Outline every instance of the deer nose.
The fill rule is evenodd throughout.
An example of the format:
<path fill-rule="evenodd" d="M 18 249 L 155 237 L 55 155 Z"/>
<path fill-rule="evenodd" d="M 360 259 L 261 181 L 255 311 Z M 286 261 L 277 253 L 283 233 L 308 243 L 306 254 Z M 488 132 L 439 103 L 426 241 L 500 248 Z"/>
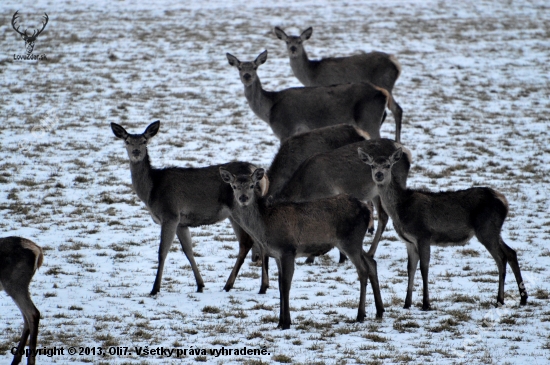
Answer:
<path fill-rule="evenodd" d="M 239 201 L 242 203 L 246 203 L 248 200 L 249 199 L 248 196 L 244 195 L 242 195 L 239 197 Z"/>
<path fill-rule="evenodd" d="M 139 149 L 135 149 L 132 151 L 132 155 L 135 157 L 139 157 L 140 153 L 140 150 Z"/>
<path fill-rule="evenodd" d="M 290 49 L 290 51 L 294 53 L 295 52 L 297 51 L 297 47 L 295 46 L 291 46 Z"/>
<path fill-rule="evenodd" d="M 377 172 L 375 175 L 375 179 L 378 181 L 382 181 L 384 178 L 384 174 L 381 172 Z"/>
<path fill-rule="evenodd" d="M 251 77 L 251 75 L 247 73 L 243 75 L 243 79 L 246 81 L 250 81 Z"/>

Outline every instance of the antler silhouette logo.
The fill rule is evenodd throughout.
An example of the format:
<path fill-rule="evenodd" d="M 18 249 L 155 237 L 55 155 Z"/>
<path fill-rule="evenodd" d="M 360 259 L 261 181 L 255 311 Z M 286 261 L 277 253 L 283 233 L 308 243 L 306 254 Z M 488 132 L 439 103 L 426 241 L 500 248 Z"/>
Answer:
<path fill-rule="evenodd" d="M 34 30 L 32 35 L 28 36 L 26 28 L 24 32 L 19 31 L 19 25 L 15 25 L 19 17 L 18 11 L 16 11 L 13 16 L 12 21 L 12 26 L 15 31 L 24 39 L 26 48 L 27 56 L 31 55 L 34 48 L 34 45 L 37 38 L 42 32 L 45 28 L 47 24 L 49 19 L 47 14 L 45 12 L 42 28 L 39 30 Z"/>

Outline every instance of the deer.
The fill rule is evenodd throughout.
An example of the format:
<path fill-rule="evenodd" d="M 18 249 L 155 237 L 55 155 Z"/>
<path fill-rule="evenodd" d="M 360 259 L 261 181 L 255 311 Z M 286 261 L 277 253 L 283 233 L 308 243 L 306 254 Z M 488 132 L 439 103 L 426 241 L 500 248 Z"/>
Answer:
<path fill-rule="evenodd" d="M 17 26 L 16 24 L 19 17 L 18 10 L 13 15 L 11 23 L 14 30 L 22 37 L 25 42 L 26 51 L 27 53 L 27 57 L 31 55 L 34 48 L 34 45 L 37 38 L 44 30 L 49 20 L 47 13 L 44 13 L 42 27 L 40 30 L 34 30 L 32 35 L 30 37 L 27 33 L 27 29 L 23 32 L 19 31 L 20 26 Z"/>
<path fill-rule="evenodd" d="M 384 116 L 386 106 L 392 103 L 392 98 L 388 91 L 368 83 L 337 85 L 326 87 L 307 87 L 291 88 L 278 91 L 264 91 L 256 69 L 267 60 L 267 51 L 263 51 L 253 62 L 240 62 L 234 55 L 226 54 L 229 64 L 237 68 L 244 87 L 245 96 L 251 109 L 259 118 L 268 123 L 275 135 L 281 142 L 293 135 L 312 130 L 336 124 L 351 124 L 365 131 L 373 138 L 380 138 L 380 129 Z"/>
<path fill-rule="evenodd" d="M 219 170 L 222 180 L 233 188 L 233 204 L 230 208 L 232 218 L 251 236 L 264 253 L 276 260 L 279 274 L 280 310 L 278 328 L 289 329 L 291 324 L 289 297 L 296 257 L 313 254 L 318 255 L 326 253 L 333 247 L 337 247 L 348 256 L 357 269 L 360 283 L 360 298 L 357 317 L 357 322 L 363 322 L 365 318 L 366 286 L 370 278 L 374 298 L 377 318 L 382 318 L 384 309 L 380 291 L 376 265 L 376 260 L 367 256 L 362 247 L 362 243 L 370 218 L 370 210 L 358 200 L 346 195 L 342 195 L 308 202 L 286 202 L 267 204 L 264 191 L 259 184 L 265 177 L 265 169 L 259 168 L 250 174 L 234 174 L 222 167 Z"/>
<path fill-rule="evenodd" d="M 278 39 L 282 40 L 286 43 L 292 71 L 296 77 L 306 87 L 319 86 L 327 86 L 351 83 L 370 83 L 386 90 L 391 94 L 396 81 L 401 74 L 401 66 L 395 56 L 381 52 L 372 52 L 344 57 L 324 58 L 317 60 L 310 60 L 302 44 L 311 37 L 313 30 L 310 26 L 298 36 L 288 36 L 280 27 L 275 27 L 274 32 Z M 394 99 L 388 106 L 394 117 L 396 125 L 395 141 L 400 142 L 402 118 L 402 109 Z"/>
<path fill-rule="evenodd" d="M 280 190 L 268 198 L 273 201 L 305 201 L 323 198 L 344 193 L 349 194 L 363 202 L 372 201 L 378 213 L 378 222 L 374 238 L 367 253 L 368 257 L 374 257 L 381 238 L 389 218 L 381 204 L 376 185 L 372 177 L 370 168 L 357 159 L 357 148 L 361 148 L 372 154 L 388 154 L 401 147 L 405 152 L 406 156 L 396 165 L 394 177 L 396 183 L 405 188 L 412 158 L 411 152 L 401 144 L 389 139 L 382 138 L 373 140 L 367 140 L 346 145 L 334 150 L 313 156 L 300 165 L 293 175 Z M 307 262 L 313 262 L 313 257 L 309 257 Z"/>
<path fill-rule="evenodd" d="M 25 351 L 27 340 L 30 336 L 29 347 L 29 355 L 27 360 L 27 364 L 31 365 L 35 364 L 37 340 L 40 317 L 40 313 L 34 304 L 30 296 L 29 289 L 30 282 L 37 269 L 41 267 L 44 257 L 42 248 L 30 240 L 24 238 L 11 236 L 13 237 L 0 238 L 0 290 L 4 290 L 14 301 L 20 310 L 24 320 L 24 324 L 22 334 L 20 340 L 13 358 L 12 365 L 19 364 Z"/>
<path fill-rule="evenodd" d="M 183 251 L 191 266 L 196 282 L 198 292 L 202 292 L 205 285 L 195 261 L 192 248 L 192 243 L 189 227 L 194 227 L 213 224 L 228 218 L 239 242 L 239 252 L 237 260 L 223 290 L 228 291 L 233 287 L 237 275 L 253 243 L 251 238 L 230 216 L 229 206 L 232 202 L 232 191 L 221 179 L 217 170 L 221 167 L 236 173 L 252 172 L 256 167 L 248 162 L 235 162 L 199 168 L 187 168 L 175 167 L 159 169 L 152 167 L 147 148 L 149 140 L 157 134 L 160 128 L 160 121 L 155 121 L 149 125 L 142 134 L 130 134 L 122 126 L 111 122 L 111 130 L 117 138 L 124 140 L 130 163 L 130 169 L 133 189 L 139 198 L 146 206 L 154 222 L 161 226 L 160 242 L 158 253 L 158 268 L 151 295 L 156 295 L 160 290 L 164 265 L 170 247 L 177 235 Z M 260 294 L 265 293 L 269 283 L 267 272 L 263 271 Z"/>
<path fill-rule="evenodd" d="M 473 187 L 465 190 L 435 192 L 407 189 L 396 183 L 392 177 L 394 168 L 404 154 L 400 148 L 391 154 L 375 155 L 358 148 L 359 158 L 367 165 L 371 167 L 372 178 L 376 185 L 384 209 L 392 219 L 396 233 L 406 243 L 408 260 L 408 285 L 404 308 L 407 309 L 411 307 L 415 273 L 419 262 L 423 283 L 423 299 L 422 310 L 431 310 L 428 287 L 428 279 L 430 256 L 430 246 L 462 246 L 468 243 L 473 236 L 487 249 L 495 261 L 499 271 L 499 282 L 496 306 L 504 305 L 504 287 L 507 263 L 509 262 L 516 279 L 520 295 L 520 305 L 526 305 L 528 296 L 522 277 L 517 257 L 517 253 L 504 242 L 501 235 L 502 227 L 509 210 L 508 202 L 503 194 L 488 187 Z"/>
<path fill-rule="evenodd" d="M 329 126 L 295 135 L 282 142 L 276 155 L 273 159 L 267 173 L 269 177 L 269 189 L 267 194 L 271 196 L 277 195 L 284 186 L 303 162 L 309 158 L 317 154 L 332 151 L 340 147 L 357 142 L 368 140 L 371 137 L 366 132 L 354 126 L 346 124 L 339 124 L 341 125 Z M 253 253 L 252 260 L 256 261 L 259 253 L 255 245 L 252 248 Z M 314 257 L 312 256 L 307 259 L 306 263 L 314 263 Z M 346 259 L 345 255 L 341 254 L 339 262 L 343 263 Z M 369 232 L 374 231 L 372 230 L 373 222 L 371 213 L 371 221 L 369 225 Z"/>

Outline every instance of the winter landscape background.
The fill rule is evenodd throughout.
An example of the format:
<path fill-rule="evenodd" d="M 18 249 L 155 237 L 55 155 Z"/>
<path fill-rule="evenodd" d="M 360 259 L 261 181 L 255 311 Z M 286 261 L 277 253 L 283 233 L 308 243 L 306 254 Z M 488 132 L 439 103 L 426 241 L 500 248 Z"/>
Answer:
<path fill-rule="evenodd" d="M 128 347 L 132 355 L 38 357 L 37 364 L 163 364 L 199 362 L 222 364 L 261 363 L 332 364 L 446 363 L 545 364 L 550 360 L 550 263 L 549 146 L 550 4 L 545 1 L 302 1 L 265 3 L 246 1 L 158 1 L 155 5 L 133 1 L 4 1 L 0 5 L 0 235 L 19 235 L 33 240 L 44 248 L 45 260 L 30 286 L 33 299 L 42 314 L 38 347 Z M 516 250 L 530 297 L 527 306 L 519 307 L 519 296 L 512 272 L 508 270 L 504 308 L 493 308 L 498 285 L 497 267 L 487 251 L 474 239 L 465 247 L 432 248 L 430 287 L 433 311 L 421 312 L 421 277 L 418 271 L 412 309 L 403 309 L 406 287 L 406 250 L 389 223 L 376 256 L 386 312 L 382 321 L 375 320 L 371 289 L 367 295 L 368 314 L 365 323 L 355 323 L 359 289 L 356 271 L 349 262 L 339 266 L 336 249 L 312 265 L 297 264 L 291 291 L 292 330 L 276 330 L 279 309 L 276 265 L 272 262 L 270 272 L 271 286 L 266 295 L 258 295 L 260 269 L 247 260 L 230 293 L 221 291 L 236 258 L 237 243 L 228 222 L 192 229 L 196 259 L 206 284 L 205 293 L 195 293 L 195 279 L 178 243 L 173 245 L 168 257 L 160 295 L 149 297 L 156 271 L 159 229 L 131 188 L 128 158 L 122 142 L 114 138 L 109 126 L 114 121 L 134 133 L 141 133 L 151 121 L 161 119 L 161 130 L 149 145 L 153 166 L 196 167 L 243 159 L 267 168 L 279 145 L 268 126 L 249 111 L 236 70 L 227 64 L 226 51 L 243 61 L 252 60 L 266 48 L 270 56 L 258 72 L 264 87 L 270 91 L 301 85 L 291 72 L 284 43 L 271 32 L 276 25 L 293 35 L 312 25 L 313 37 L 305 44 L 310 57 L 341 56 L 375 49 L 395 54 L 404 69 L 393 94 L 404 110 L 402 141 L 414 154 L 408 186 L 435 190 L 490 186 L 506 194 L 511 211 L 503 229 L 504 240 Z M 22 327 L 22 316 L 12 300 L 0 293 L 0 362 L 8 363 Z M 37 28 L 45 11 L 50 21 L 36 42 L 34 54 L 46 54 L 47 61 L 17 61 L 13 54 L 24 54 L 24 43 L 11 27 L 12 14 L 19 9 L 23 28 Z M 222 349 L 267 349 L 268 356 L 237 356 L 189 355 L 190 349 Z M 134 347 L 187 349 L 188 356 L 137 356 Z M 382 128 L 382 135 L 392 139 L 396 127 L 390 114 Z M 364 238 L 367 249 L 372 236 Z"/>

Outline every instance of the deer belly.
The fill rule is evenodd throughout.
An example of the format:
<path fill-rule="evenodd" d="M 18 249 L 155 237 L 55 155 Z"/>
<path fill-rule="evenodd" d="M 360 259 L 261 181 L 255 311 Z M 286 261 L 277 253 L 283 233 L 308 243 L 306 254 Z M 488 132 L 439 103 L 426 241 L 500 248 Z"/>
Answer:
<path fill-rule="evenodd" d="M 474 230 L 465 234 L 449 232 L 441 234 L 442 233 L 435 235 L 431 238 L 433 238 L 432 244 L 438 246 L 444 247 L 453 246 L 463 246 L 467 244 L 474 235 Z"/>
<path fill-rule="evenodd" d="M 302 244 L 304 245 L 299 245 L 297 248 L 297 257 L 303 257 L 312 255 L 313 256 L 320 256 L 325 254 L 329 252 L 334 246 L 335 245 L 329 244 Z"/>

